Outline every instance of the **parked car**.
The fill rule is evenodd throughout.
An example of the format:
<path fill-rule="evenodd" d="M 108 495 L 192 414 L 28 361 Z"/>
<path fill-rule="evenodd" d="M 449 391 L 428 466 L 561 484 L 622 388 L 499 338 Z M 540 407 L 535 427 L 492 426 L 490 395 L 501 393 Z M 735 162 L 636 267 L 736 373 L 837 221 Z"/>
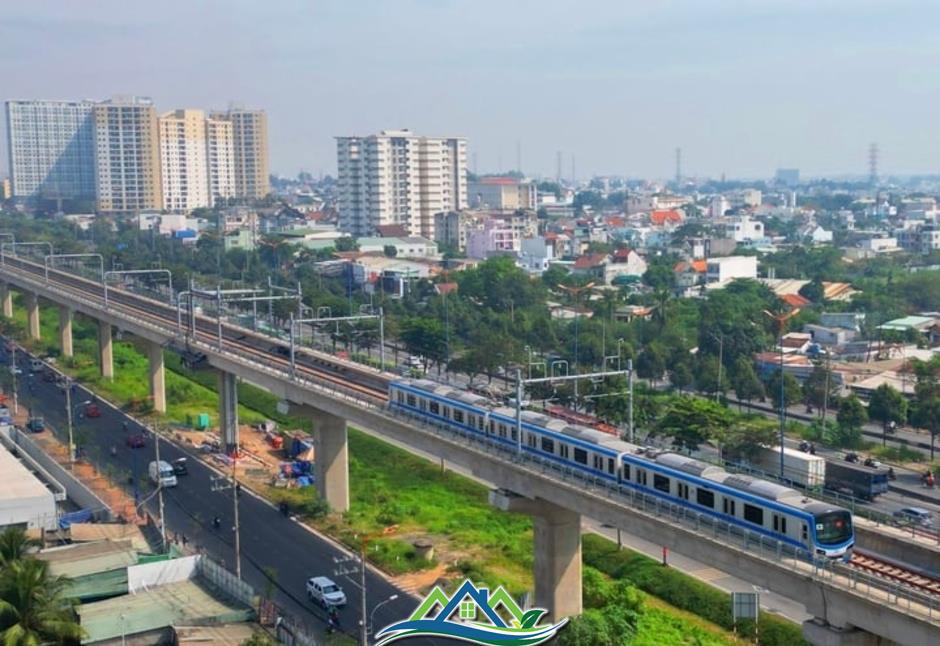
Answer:
<path fill-rule="evenodd" d="M 904 523 L 909 524 L 917 525 L 925 527 L 931 527 L 933 523 L 931 512 L 925 509 L 917 507 L 905 507 L 894 512 L 893 516 L 898 520 Z"/>
<path fill-rule="evenodd" d="M 130 448 L 143 448 L 146 444 L 144 436 L 141 434 L 135 434 L 127 436 L 126 441 L 126 445 Z"/>
<path fill-rule="evenodd" d="M 32 358 L 29 362 L 30 372 L 37 372 L 44 369 L 45 365 L 40 359 Z"/>
<path fill-rule="evenodd" d="M 318 576 L 309 578 L 306 585 L 307 595 L 311 600 L 325 608 L 332 606 L 344 606 L 347 600 L 344 592 L 337 584 L 327 577 L 323 576 Z"/>
<path fill-rule="evenodd" d="M 27 422 L 27 429 L 31 432 L 35 433 L 42 432 L 45 428 L 44 419 L 41 417 L 31 417 Z"/>
<path fill-rule="evenodd" d="M 101 411 L 97 404 L 93 403 L 90 403 L 85 406 L 84 412 L 86 417 L 91 418 L 97 418 L 101 416 Z"/>
<path fill-rule="evenodd" d="M 171 464 L 175 475 L 180 476 L 188 474 L 187 459 L 185 457 L 174 460 Z"/>

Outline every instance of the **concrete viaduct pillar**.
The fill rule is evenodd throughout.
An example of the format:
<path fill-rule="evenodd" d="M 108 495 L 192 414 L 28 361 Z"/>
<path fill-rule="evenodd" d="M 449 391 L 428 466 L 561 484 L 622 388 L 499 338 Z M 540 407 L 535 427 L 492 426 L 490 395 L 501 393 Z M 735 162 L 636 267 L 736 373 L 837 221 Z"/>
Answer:
<path fill-rule="evenodd" d="M 539 499 L 529 499 L 502 490 L 490 491 L 490 503 L 501 510 L 532 515 L 534 526 L 534 560 L 535 606 L 547 609 L 554 622 L 566 617 L 579 615 L 582 611 L 581 558 L 581 517 L 578 513 Z"/>
<path fill-rule="evenodd" d="M 112 379 L 114 374 L 113 365 L 113 351 L 112 332 L 110 323 L 103 321 L 98 321 L 99 358 L 101 375 L 106 378 Z"/>
<path fill-rule="evenodd" d="M 233 373 L 219 371 L 219 416 L 220 440 L 227 454 L 233 454 L 239 447 L 238 411 L 237 380 Z"/>
<path fill-rule="evenodd" d="M 150 390 L 154 411 L 161 413 L 166 413 L 165 374 L 165 364 L 163 351 L 163 347 L 158 343 L 148 342 Z"/>
<path fill-rule="evenodd" d="M 73 312 L 68 306 L 59 305 L 59 325 L 60 345 L 62 356 L 69 358 L 73 357 L 73 339 L 72 330 Z"/>
<path fill-rule="evenodd" d="M 28 338 L 35 340 L 41 339 L 40 324 L 40 319 L 39 302 L 37 294 L 30 292 L 25 292 L 27 312 L 27 324 Z"/>
<path fill-rule="evenodd" d="M 2 282 L 0 285 L 0 305 L 2 305 L 2 316 L 9 319 L 13 317 L 13 307 L 12 292 L 8 283 Z"/>
<path fill-rule="evenodd" d="M 879 646 L 885 642 L 874 634 L 849 626 L 841 628 L 830 625 L 823 619 L 806 620 L 801 627 L 804 639 L 815 646 Z"/>
<path fill-rule="evenodd" d="M 349 510 L 350 505 L 348 463 L 348 440 L 347 423 L 345 419 L 320 411 L 314 411 L 314 426 L 316 442 L 315 457 L 315 481 L 319 496 L 328 503 L 331 511 L 344 512 Z"/>

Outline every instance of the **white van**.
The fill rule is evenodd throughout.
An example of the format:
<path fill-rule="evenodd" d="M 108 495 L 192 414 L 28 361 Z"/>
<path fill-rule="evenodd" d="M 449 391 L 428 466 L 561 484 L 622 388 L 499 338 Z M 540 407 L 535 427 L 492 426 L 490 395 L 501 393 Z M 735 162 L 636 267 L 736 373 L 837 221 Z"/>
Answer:
<path fill-rule="evenodd" d="M 175 487 L 177 484 L 177 478 L 173 468 L 168 462 L 161 460 L 159 464 L 155 461 L 150 462 L 148 471 L 150 479 L 154 484 L 158 484 L 164 487 Z"/>

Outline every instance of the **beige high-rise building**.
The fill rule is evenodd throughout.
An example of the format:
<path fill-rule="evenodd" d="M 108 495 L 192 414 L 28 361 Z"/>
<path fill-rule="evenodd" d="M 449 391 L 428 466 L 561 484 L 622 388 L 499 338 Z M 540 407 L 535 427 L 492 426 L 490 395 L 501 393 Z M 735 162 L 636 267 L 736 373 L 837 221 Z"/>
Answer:
<path fill-rule="evenodd" d="M 205 121 L 206 131 L 208 182 L 208 188 L 212 206 L 219 205 L 221 200 L 225 200 L 236 196 L 234 149 L 234 130 L 232 122 L 224 120 L 215 119 L 210 117 Z"/>
<path fill-rule="evenodd" d="M 356 236 L 373 235 L 379 225 L 402 225 L 410 234 L 435 239 L 435 214 L 467 207 L 467 170 L 466 139 L 419 136 L 407 130 L 397 130 L 364 137 L 337 137 L 337 144 L 340 229 Z"/>
<path fill-rule="evenodd" d="M 135 213 L 145 209 L 161 209 L 163 205 L 162 196 L 158 129 L 156 111 L 150 99 L 141 97 L 115 97 L 110 100 L 96 104 L 94 110 L 95 155 L 96 169 L 96 192 L 99 212 L 121 214 Z"/>
<path fill-rule="evenodd" d="M 207 119 L 203 110 L 184 109 L 164 114 L 159 119 L 161 173 L 163 189 L 163 209 L 178 213 L 188 213 L 194 209 L 215 206 L 220 199 L 234 196 L 234 175 L 232 122 Z"/>
<path fill-rule="evenodd" d="M 211 119 L 231 122 L 233 129 L 235 194 L 239 198 L 260 199 L 266 196 L 270 191 L 268 148 L 267 121 L 266 113 L 262 110 L 249 110 L 238 108 L 232 108 L 227 111 L 212 113 Z"/>
<path fill-rule="evenodd" d="M 206 117 L 201 110 L 183 109 L 161 115 L 158 120 L 159 129 L 161 172 L 163 196 L 163 208 L 174 213 L 187 213 L 197 208 L 210 206 L 208 182 Z"/>

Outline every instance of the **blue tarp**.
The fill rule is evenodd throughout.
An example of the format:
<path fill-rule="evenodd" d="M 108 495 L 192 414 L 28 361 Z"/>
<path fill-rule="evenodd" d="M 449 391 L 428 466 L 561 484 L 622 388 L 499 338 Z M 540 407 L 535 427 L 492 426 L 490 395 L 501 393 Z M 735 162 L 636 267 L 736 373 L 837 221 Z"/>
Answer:
<path fill-rule="evenodd" d="M 90 522 L 93 516 L 92 511 L 83 509 L 78 511 L 64 514 L 59 518 L 59 526 L 63 529 L 68 529 L 72 523 L 83 523 Z"/>

